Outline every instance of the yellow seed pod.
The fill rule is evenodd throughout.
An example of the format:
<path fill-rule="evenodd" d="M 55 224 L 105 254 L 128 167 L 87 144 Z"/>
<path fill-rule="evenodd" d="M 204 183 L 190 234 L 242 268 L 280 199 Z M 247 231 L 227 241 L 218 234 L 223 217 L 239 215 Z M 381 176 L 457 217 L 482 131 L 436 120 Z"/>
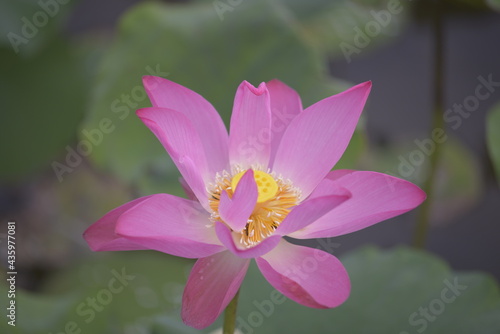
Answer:
<path fill-rule="evenodd" d="M 254 178 L 257 185 L 258 191 L 258 197 L 257 202 L 262 203 L 267 201 L 275 196 L 278 191 L 278 184 L 270 174 L 260 171 L 254 171 Z M 231 182 L 231 186 L 234 192 L 240 180 L 246 171 L 244 171 L 237 174 L 232 178 Z"/>

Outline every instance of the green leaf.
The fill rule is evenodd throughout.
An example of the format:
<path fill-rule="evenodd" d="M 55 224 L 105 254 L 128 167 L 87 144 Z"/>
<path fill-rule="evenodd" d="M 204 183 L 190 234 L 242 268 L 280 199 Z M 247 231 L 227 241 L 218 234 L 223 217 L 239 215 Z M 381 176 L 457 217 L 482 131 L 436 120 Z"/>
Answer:
<path fill-rule="evenodd" d="M 327 52 L 329 56 L 338 57 L 347 54 L 345 57 L 348 62 L 366 49 L 379 45 L 385 41 L 393 39 L 398 36 L 411 12 L 411 2 L 389 2 L 381 0 L 339 0 L 335 1 L 323 0 L 273 0 L 268 1 L 279 15 L 286 20 L 290 27 L 297 31 L 306 42 L 317 49 L 321 53 Z M 243 1 L 239 2 L 223 1 L 213 1 L 213 9 L 218 12 L 222 21 L 247 11 L 254 1 L 250 2 Z M 202 0 L 196 1 L 202 3 Z"/>
<path fill-rule="evenodd" d="M 294 15 L 301 27 L 304 35 L 316 47 L 322 52 L 328 52 L 331 57 L 344 57 L 348 63 L 358 55 L 389 40 L 393 39 L 400 34 L 411 12 L 411 2 L 390 2 L 377 0 L 337 1 L 318 0 L 308 1 L 293 0 L 289 1 L 274 1 L 282 6 L 283 10 Z"/>
<path fill-rule="evenodd" d="M 69 293 L 63 296 L 42 296 L 26 292 L 17 287 L 14 299 L 2 297 L 0 304 L 2 311 L 6 309 L 11 300 L 15 301 L 16 312 L 15 313 L 15 326 L 9 325 L 6 317 L 0 324 L 0 332 L 13 334 L 36 333 L 55 331 L 59 326 L 64 331 L 65 320 L 68 314 L 68 310 L 72 310 L 73 306 L 84 297 L 78 293 Z M 8 288 L 2 283 L 0 286 L 0 292 L 3 296 L 7 296 Z M 8 321 L 13 320 L 9 317 Z"/>
<path fill-rule="evenodd" d="M 352 290 L 349 299 L 340 307 L 327 310 L 321 310 L 304 307 L 288 299 L 284 300 L 264 279 L 256 267 L 252 266 L 243 284 L 240 297 L 237 323 L 245 334 L 252 331 L 264 334 L 271 333 L 402 333 L 450 333 L 498 333 L 500 329 L 500 295 L 497 283 L 488 275 L 480 273 L 466 273 L 454 272 L 441 260 L 428 253 L 404 247 L 384 251 L 370 246 L 341 257 L 351 279 Z M 419 313 L 421 308 L 427 308 L 432 320 L 427 320 Z M 450 286 L 457 286 L 453 291 Z"/>
<path fill-rule="evenodd" d="M 428 253 L 404 247 L 385 251 L 372 247 L 367 247 L 340 257 L 351 278 L 351 297 L 338 308 L 323 310 L 308 308 L 286 299 L 272 288 L 252 264 L 243 284 L 239 302 L 237 322 L 243 332 L 274 333 L 325 333 L 329 332 L 350 333 L 418 333 L 426 324 L 425 333 L 498 333 L 500 329 L 500 295 L 498 285 L 490 276 L 482 273 L 453 272 L 443 261 Z M 18 314 L 15 328 L 8 326 L 5 321 L 0 323 L 0 331 L 13 334 L 58 333 L 72 322 L 85 333 L 182 333 L 196 333 L 181 322 L 179 311 L 182 292 L 192 262 L 155 252 L 141 251 L 117 253 L 95 253 L 92 260 L 71 266 L 53 276 L 43 290 L 43 295 L 17 290 L 16 299 Z M 134 277 L 125 281 L 125 285 L 113 279 L 123 272 Z M 222 316 L 215 323 L 203 332 L 208 332 L 221 327 Z M 432 320 L 425 321 L 420 309 L 427 309 Z M 8 290 L 2 282 L 0 292 L 4 297 Z M 7 298 L 1 298 L 0 306 L 5 310 Z M 112 292 L 109 298 L 110 286 L 121 291 Z M 94 298 L 97 306 L 90 306 Z"/>
<path fill-rule="evenodd" d="M 487 144 L 489 152 L 496 174 L 498 183 L 500 184 L 500 103 L 491 110 L 487 118 L 486 130 L 487 132 Z"/>
<path fill-rule="evenodd" d="M 13 181 L 21 178 L 27 174 L 43 168 L 50 169 L 51 164 L 58 155 L 65 153 L 65 146 L 75 139 L 75 130 L 82 117 L 84 109 L 84 97 L 87 93 L 79 56 L 74 51 L 71 47 L 62 41 L 56 39 L 48 46 L 39 52 L 36 57 L 28 58 L 17 57 L 11 50 L 0 48 L 0 70 L 3 74 L 0 78 L 0 107 L 2 111 L 0 118 L 0 148 L 5 158 L 1 165 L 0 181 Z"/>
<path fill-rule="evenodd" d="M 245 9 L 228 13 L 222 22 L 212 6 L 200 5 L 167 5 L 156 3 L 141 4 L 127 13 L 121 21 L 117 39 L 105 55 L 101 64 L 90 107 L 83 129 L 95 129 L 103 119 L 109 119 L 115 128 L 93 152 L 90 158 L 97 166 L 108 170 L 128 182 L 133 182 L 139 186 L 143 193 L 166 192 L 181 193 L 179 186 L 171 186 L 178 173 L 159 142 L 133 113 L 138 108 L 150 106 L 141 84 L 141 76 L 149 74 L 164 76 L 201 94 L 215 106 L 227 125 L 236 89 L 244 79 L 254 84 L 278 78 L 297 90 L 306 106 L 341 90 L 346 85 L 324 77 L 323 58 L 311 49 L 273 6 L 263 0 L 247 3 Z"/>
<path fill-rule="evenodd" d="M 43 289 L 44 294 L 34 294 L 18 289 L 16 296 L 18 315 L 15 329 L 21 334 L 57 333 L 64 332 L 68 323 L 72 323 L 84 333 L 142 333 L 144 329 L 156 324 L 167 326 L 166 320 L 158 321 L 157 317 L 175 313 L 180 305 L 183 288 L 192 262 L 184 259 L 169 256 L 158 252 L 144 251 L 140 252 L 104 253 L 93 253 L 91 260 L 70 266 L 62 272 L 54 274 Z M 189 334 L 179 317 L 171 320 L 170 327 L 176 326 Z M 12 333 L 6 323 L 3 320 L 0 324 L 0 333 Z M 2 284 L 0 290 L 3 297 L 7 295 L 6 287 Z M 5 310 L 3 303 L 8 298 L 2 298 L 0 305 Z"/>

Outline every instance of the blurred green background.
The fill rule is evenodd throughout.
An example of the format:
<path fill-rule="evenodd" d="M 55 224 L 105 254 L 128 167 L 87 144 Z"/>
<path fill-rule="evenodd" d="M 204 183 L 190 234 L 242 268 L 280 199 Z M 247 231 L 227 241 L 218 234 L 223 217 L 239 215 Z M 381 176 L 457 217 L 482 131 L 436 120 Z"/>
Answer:
<path fill-rule="evenodd" d="M 92 253 L 82 238 L 82 231 L 108 211 L 138 196 L 162 192 L 183 196 L 177 170 L 152 133 L 135 117 L 135 109 L 149 106 L 140 77 L 151 74 L 165 77 L 200 93 L 216 107 L 227 125 L 237 85 L 245 79 L 254 84 L 277 78 L 300 92 L 304 107 L 362 81 L 373 80 L 373 90 L 360 123 L 348 149 L 336 168 L 364 169 L 388 173 L 423 185 L 430 174 L 429 156 L 419 144 L 432 136 L 434 50 L 431 18 L 436 1 L 322 0 L 111 1 L 85 0 L 1 0 L 0 5 L 0 149 L 0 249 L 2 273 L 7 272 L 7 222 L 16 221 L 16 327 L 10 326 L 6 317 L 9 287 L 4 274 L 0 283 L 1 333 L 197 333 L 181 322 L 179 312 L 183 287 L 193 262 L 150 251 Z M 241 333 L 500 333 L 499 253 L 500 202 L 500 1 L 451 0 L 443 2 L 444 106 L 447 140 L 440 144 L 441 154 L 432 195 L 430 224 L 425 250 L 410 247 L 417 213 L 412 212 L 350 235 L 328 240 L 311 240 L 304 243 L 339 255 L 352 279 L 352 296 L 343 306 L 330 310 L 309 309 L 287 300 L 273 301 L 273 289 L 252 266 L 242 288 L 237 322 Z M 109 293 L 109 281 L 124 272 L 131 277 L 118 293 Z M 490 94 L 479 100 L 476 86 L 484 85 Z M 443 301 L 443 289 L 454 291 L 453 302 Z M 209 333 L 222 327 L 220 320 L 203 332 Z M 467 110 L 457 113 L 455 105 L 464 105 Z"/>

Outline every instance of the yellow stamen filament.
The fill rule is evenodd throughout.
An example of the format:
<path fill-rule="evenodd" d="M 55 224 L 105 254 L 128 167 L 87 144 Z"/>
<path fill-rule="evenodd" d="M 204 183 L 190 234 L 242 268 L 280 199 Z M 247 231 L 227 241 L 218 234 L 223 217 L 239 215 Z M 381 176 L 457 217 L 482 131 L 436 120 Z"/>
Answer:
<path fill-rule="evenodd" d="M 250 247 L 258 243 L 267 237 L 273 234 L 274 231 L 286 217 L 290 211 L 299 201 L 299 193 L 290 183 L 283 180 L 283 179 L 261 171 L 254 170 L 254 177 L 256 181 L 258 189 L 258 197 L 256 205 L 248 220 L 245 228 L 241 233 L 240 242 L 245 246 Z M 212 210 L 212 221 L 222 221 L 218 213 L 220 198 L 222 192 L 226 191 L 231 199 L 238 183 L 246 171 L 242 171 L 232 176 L 226 171 L 216 177 L 215 183 L 209 190 L 209 204 Z"/>

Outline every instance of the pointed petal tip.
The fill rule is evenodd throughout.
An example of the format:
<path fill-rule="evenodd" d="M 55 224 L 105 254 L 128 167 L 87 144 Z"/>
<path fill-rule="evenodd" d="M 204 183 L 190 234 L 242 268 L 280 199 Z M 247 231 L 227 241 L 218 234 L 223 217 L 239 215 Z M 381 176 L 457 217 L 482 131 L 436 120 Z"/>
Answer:
<path fill-rule="evenodd" d="M 366 99 L 368 96 L 371 90 L 372 86 L 372 81 L 370 80 L 371 81 L 366 81 L 358 84 L 347 89 L 335 95 L 332 95 L 330 98 L 346 95 L 353 93 L 357 91 L 363 92 L 364 90 L 364 98 Z"/>
<path fill-rule="evenodd" d="M 95 252 L 99 251 L 102 248 L 92 242 L 91 238 L 92 230 L 94 225 L 92 225 L 88 227 L 82 234 L 83 239 L 84 239 L 91 250 Z"/>
<path fill-rule="evenodd" d="M 136 110 L 136 115 L 142 120 L 147 120 L 152 122 L 157 123 L 148 116 L 155 114 L 153 113 L 168 112 L 177 112 L 177 111 L 166 108 L 154 107 L 144 107 L 146 108 L 141 108 Z"/>
<path fill-rule="evenodd" d="M 370 94 L 372 87 L 372 82 L 371 80 L 360 84 L 359 86 L 364 87 L 362 88 L 366 89 L 365 98 L 367 99 L 369 94 Z"/>
<path fill-rule="evenodd" d="M 348 91 L 359 89 L 364 89 L 368 91 L 369 92 L 371 90 L 372 86 L 372 81 L 370 80 L 358 84 L 347 90 L 346 89 L 346 93 Z"/>
<path fill-rule="evenodd" d="M 150 75 L 143 75 L 142 78 L 143 85 L 147 88 L 148 88 L 153 85 L 157 85 L 158 83 L 167 79 L 162 78 L 162 77 Z"/>
<path fill-rule="evenodd" d="M 405 179 L 397 177 L 387 174 L 372 172 L 374 175 L 376 174 L 388 179 L 391 181 L 387 181 L 389 185 L 389 191 L 395 191 L 394 184 L 398 183 L 407 187 L 411 190 L 411 197 L 408 203 L 408 208 L 404 209 L 407 211 L 411 210 L 417 207 L 424 202 L 427 198 L 427 194 L 417 185 Z"/>
<path fill-rule="evenodd" d="M 143 78 L 142 79 L 143 83 L 146 83 L 153 78 L 155 78 L 154 76 L 150 75 L 145 75 L 141 77 Z"/>
<path fill-rule="evenodd" d="M 102 242 L 102 236 L 104 233 L 97 223 L 104 218 L 104 217 L 98 221 L 89 226 L 83 233 L 82 236 L 91 250 L 91 251 L 95 252 L 104 251 L 108 250 L 106 248 L 107 244 Z"/>
<path fill-rule="evenodd" d="M 181 117 L 182 113 L 178 111 L 172 109 L 159 107 L 144 107 L 146 108 L 141 108 L 136 110 L 136 114 L 141 120 L 151 122 L 159 126 L 159 122 L 155 121 L 154 118 L 158 118 L 163 113 L 170 113 L 178 115 L 177 117 Z"/>
<path fill-rule="evenodd" d="M 145 113 L 147 113 L 147 110 L 150 108 L 141 108 L 136 110 L 136 115 L 140 118 L 142 119 Z"/>
<path fill-rule="evenodd" d="M 153 120 L 151 116 L 150 117 L 151 112 L 150 108 L 143 108 L 136 110 L 136 115 L 150 130 L 153 128 L 159 128 L 158 123 Z"/>
<path fill-rule="evenodd" d="M 415 185 L 414 184 L 415 190 L 415 198 L 417 199 L 416 201 L 417 203 L 415 207 L 419 206 L 421 204 L 427 199 L 427 195 L 424 190 L 422 190 L 419 186 Z"/>

